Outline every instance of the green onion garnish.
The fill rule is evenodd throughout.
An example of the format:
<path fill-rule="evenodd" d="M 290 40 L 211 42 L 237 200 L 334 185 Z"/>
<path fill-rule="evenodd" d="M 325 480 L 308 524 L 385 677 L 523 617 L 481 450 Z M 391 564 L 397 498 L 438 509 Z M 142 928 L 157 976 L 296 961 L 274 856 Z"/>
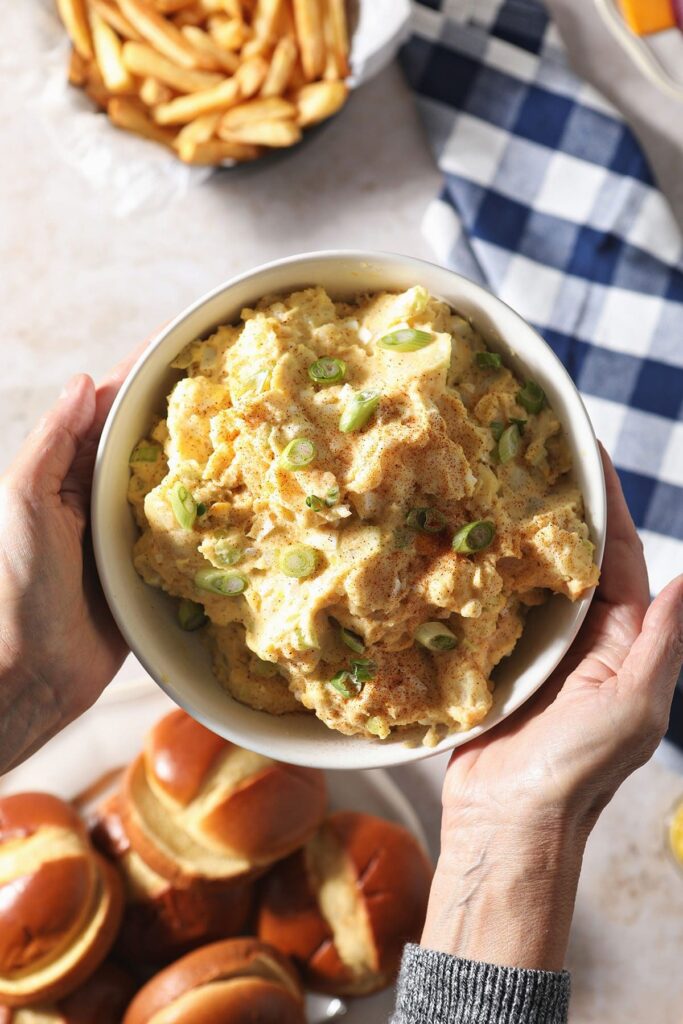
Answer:
<path fill-rule="evenodd" d="M 135 448 L 131 454 L 129 461 L 130 463 L 141 462 L 156 462 L 160 454 L 161 450 L 159 446 L 146 446 L 142 445 Z"/>
<path fill-rule="evenodd" d="M 502 434 L 498 444 L 498 453 L 501 463 L 504 464 L 512 460 L 519 453 L 520 447 L 520 431 L 517 424 L 512 424 Z"/>
<path fill-rule="evenodd" d="M 471 554 L 482 550 L 489 546 L 493 540 L 496 532 L 494 523 L 486 520 L 478 520 L 463 526 L 454 536 L 452 542 L 453 550 L 460 553 Z"/>
<path fill-rule="evenodd" d="M 482 369 L 500 369 L 502 365 L 502 357 L 498 353 L 487 351 L 480 351 L 475 354 L 475 359 L 478 367 Z"/>
<path fill-rule="evenodd" d="M 374 677 L 377 670 L 377 666 L 375 662 L 369 659 L 359 659 L 351 661 L 352 673 L 352 677 L 355 682 L 359 684 L 368 681 Z"/>
<path fill-rule="evenodd" d="M 363 390 L 354 394 L 341 415 L 339 423 L 339 428 L 342 432 L 347 433 L 361 429 L 368 421 L 377 408 L 381 396 L 379 392 L 372 390 Z"/>
<path fill-rule="evenodd" d="M 178 621 L 181 628 L 186 631 L 193 631 L 198 629 L 204 625 L 208 620 L 202 605 L 188 599 L 181 599 L 178 609 Z"/>
<path fill-rule="evenodd" d="M 541 387 L 533 381 L 529 380 L 517 394 L 516 399 L 519 404 L 531 414 L 535 414 L 541 411 L 546 402 L 546 398 L 545 393 Z"/>
<path fill-rule="evenodd" d="M 281 464 L 286 470 L 293 471 L 303 468 L 313 462 L 317 455 L 317 449 L 314 443 L 310 439 L 304 438 L 296 438 L 289 442 L 281 454 L 280 459 Z"/>
<path fill-rule="evenodd" d="M 342 641 L 352 650 L 356 653 L 363 653 L 365 649 L 365 644 L 362 636 L 340 625 L 340 636 Z"/>
<path fill-rule="evenodd" d="M 169 496 L 171 507 L 178 523 L 183 529 L 189 530 L 193 528 L 197 515 L 197 505 L 194 499 L 184 485 L 177 483 L 172 489 Z"/>
<path fill-rule="evenodd" d="M 329 680 L 329 684 L 346 698 L 349 699 L 356 695 L 360 691 L 357 687 L 354 693 L 351 688 L 352 680 L 350 673 L 346 670 L 340 670 Z"/>
<path fill-rule="evenodd" d="M 431 621 L 426 622 L 419 626 L 415 633 L 415 639 L 421 644 L 427 648 L 434 651 L 446 651 L 454 649 L 458 643 L 457 638 L 446 626 L 439 622 Z"/>
<path fill-rule="evenodd" d="M 372 734 L 378 736 L 381 740 L 386 738 L 390 735 L 391 730 L 379 716 L 370 716 L 366 722 L 366 729 Z"/>
<path fill-rule="evenodd" d="M 280 570 L 289 577 L 300 579 L 310 576 L 315 570 L 317 563 L 318 556 L 315 549 L 304 545 L 296 545 L 285 548 L 280 552 L 278 562 Z"/>
<path fill-rule="evenodd" d="M 520 434 L 523 434 L 526 425 L 528 421 L 524 419 L 510 417 L 510 423 L 518 426 L 519 428 Z"/>
<path fill-rule="evenodd" d="M 327 507 L 334 507 L 338 502 L 340 497 L 340 493 L 339 486 L 329 489 L 325 497 L 324 502 Z"/>
<path fill-rule="evenodd" d="M 315 511 L 320 511 L 324 506 L 323 500 L 314 494 L 306 496 L 305 503 L 307 507 Z"/>
<path fill-rule="evenodd" d="M 495 441 L 499 441 L 505 428 L 505 424 L 502 421 L 496 420 L 490 423 L 491 432 Z"/>
<path fill-rule="evenodd" d="M 238 563 L 241 559 L 243 554 L 242 549 L 228 541 L 227 539 L 222 538 L 216 541 L 214 549 L 216 557 L 223 565 L 233 565 Z"/>
<path fill-rule="evenodd" d="M 206 514 L 207 508 L 205 503 L 201 502 L 197 504 L 197 516 L 200 517 Z"/>
<path fill-rule="evenodd" d="M 402 328 L 388 334 L 379 339 L 378 344 L 381 347 L 389 350 L 401 352 L 410 352 L 419 350 L 434 342 L 435 338 L 434 334 L 412 328 Z"/>
<path fill-rule="evenodd" d="M 195 585 L 200 589 L 224 596 L 237 596 L 241 594 L 247 589 L 248 581 L 244 575 L 238 572 L 228 572 L 212 568 L 206 568 L 198 571 L 194 578 Z"/>
<path fill-rule="evenodd" d="M 433 534 L 440 532 L 446 526 L 446 519 L 444 515 L 436 509 L 428 507 L 411 509 L 406 518 L 406 525 L 410 528 L 423 532 Z"/>
<path fill-rule="evenodd" d="M 311 364 L 308 369 L 308 375 L 313 382 L 321 386 L 325 386 L 340 383 L 345 377 L 347 368 L 345 362 L 341 359 L 325 356 L 320 358 Z"/>

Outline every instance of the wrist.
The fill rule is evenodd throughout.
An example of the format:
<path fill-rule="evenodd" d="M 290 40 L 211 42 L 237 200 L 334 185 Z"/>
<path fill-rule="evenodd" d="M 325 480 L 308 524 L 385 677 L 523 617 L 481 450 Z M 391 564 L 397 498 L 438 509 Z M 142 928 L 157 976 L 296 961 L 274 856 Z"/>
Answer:
<path fill-rule="evenodd" d="M 422 940 L 424 946 L 465 958 L 507 966 L 556 971 L 563 966 L 587 832 L 569 816 L 549 819 L 542 823 L 534 817 L 521 820 L 504 819 L 494 822 L 465 824 L 445 834 L 431 892 L 429 909 Z"/>

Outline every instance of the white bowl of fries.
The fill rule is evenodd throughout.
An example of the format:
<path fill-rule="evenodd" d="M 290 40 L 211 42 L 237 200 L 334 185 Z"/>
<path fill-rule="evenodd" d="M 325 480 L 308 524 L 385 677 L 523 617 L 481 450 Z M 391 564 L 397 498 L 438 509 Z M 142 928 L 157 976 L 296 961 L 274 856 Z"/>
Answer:
<path fill-rule="evenodd" d="M 350 90 L 386 64 L 394 54 L 403 36 L 409 13 L 409 0 L 264 0 L 56 0 L 59 14 L 72 44 L 67 73 L 70 85 L 83 90 L 98 110 L 106 112 L 113 125 L 164 147 L 187 165 L 221 166 L 252 161 L 268 153 L 295 146 L 311 128 L 330 118 L 344 106 Z"/>
<path fill-rule="evenodd" d="M 466 731 L 449 733 L 434 746 L 408 745 L 400 734 L 380 741 L 335 732 L 311 714 L 270 715 L 237 702 L 221 687 L 212 670 L 208 651 L 195 634 L 178 630 L 176 601 L 145 583 L 134 568 L 132 553 L 138 534 L 127 498 L 130 453 L 148 428 L 152 415 L 164 413 L 167 397 L 179 376 L 170 364 L 191 340 L 209 335 L 218 325 L 238 322 L 242 309 L 265 296 L 320 284 L 336 299 L 381 290 L 402 291 L 419 283 L 471 321 L 518 372 L 529 374 L 541 385 L 564 428 L 572 452 L 577 482 L 583 494 L 587 519 L 600 565 L 605 536 L 605 494 L 600 455 L 588 415 L 566 370 L 549 347 L 520 316 L 485 289 L 448 270 L 407 256 L 363 251 L 331 251 L 295 256 L 264 265 L 230 280 L 196 302 L 170 323 L 144 352 L 123 385 L 104 428 L 97 457 L 93 490 L 92 527 L 97 565 L 108 603 L 130 648 L 166 693 L 203 724 L 235 743 L 286 762 L 330 769 L 373 768 L 411 762 L 461 745 L 504 720 L 536 692 L 566 654 L 587 613 L 592 593 L 573 603 L 557 596 L 533 611 L 533 628 L 527 628 L 513 653 L 497 666 L 493 706 L 482 724 Z"/>

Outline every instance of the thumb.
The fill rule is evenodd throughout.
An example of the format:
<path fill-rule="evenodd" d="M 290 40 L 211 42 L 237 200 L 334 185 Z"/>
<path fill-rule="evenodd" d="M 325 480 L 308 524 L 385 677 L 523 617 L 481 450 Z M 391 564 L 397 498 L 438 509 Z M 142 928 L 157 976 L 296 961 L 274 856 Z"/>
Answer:
<path fill-rule="evenodd" d="M 71 466 L 92 425 L 95 414 L 95 385 L 88 375 L 77 375 L 70 380 L 57 401 L 27 438 L 7 473 L 8 482 L 18 491 L 33 500 L 39 500 L 58 495 Z"/>
<path fill-rule="evenodd" d="M 633 645 L 618 674 L 619 684 L 627 687 L 633 694 L 641 697 L 662 733 L 666 730 L 671 702 L 683 659 L 683 574 L 672 581 L 658 596 L 647 611 L 640 634 Z"/>

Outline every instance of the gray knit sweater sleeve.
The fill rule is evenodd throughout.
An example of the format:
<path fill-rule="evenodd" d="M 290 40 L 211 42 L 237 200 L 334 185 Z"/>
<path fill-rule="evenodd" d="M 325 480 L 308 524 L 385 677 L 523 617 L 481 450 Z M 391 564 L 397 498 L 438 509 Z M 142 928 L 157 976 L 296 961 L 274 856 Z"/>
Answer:
<path fill-rule="evenodd" d="M 396 1009 L 391 1024 L 567 1024 L 570 982 L 568 972 L 553 972 L 508 968 L 466 960 L 409 944 L 405 949 L 397 989 Z"/>

